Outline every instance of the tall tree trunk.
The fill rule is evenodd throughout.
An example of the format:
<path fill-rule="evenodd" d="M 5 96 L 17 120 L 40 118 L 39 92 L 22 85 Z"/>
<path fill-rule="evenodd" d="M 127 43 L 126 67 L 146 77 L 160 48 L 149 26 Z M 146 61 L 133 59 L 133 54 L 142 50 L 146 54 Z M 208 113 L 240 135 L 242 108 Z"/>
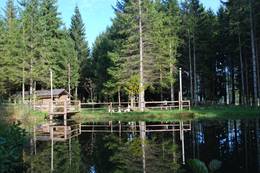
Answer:
<path fill-rule="evenodd" d="M 69 63 L 68 65 L 68 85 L 69 99 L 71 96 L 71 68 Z"/>
<path fill-rule="evenodd" d="M 170 67 L 170 75 L 171 79 L 170 80 L 171 94 L 171 101 L 174 101 L 174 92 L 173 77 L 173 64 L 172 49 L 172 45 L 170 42 L 170 56 L 171 60 Z"/>
<path fill-rule="evenodd" d="M 76 84 L 75 89 L 75 97 L 74 97 L 76 101 L 78 98 L 78 86 Z"/>
<path fill-rule="evenodd" d="M 249 82 L 248 75 L 249 71 L 248 73 L 248 63 L 249 62 L 245 61 L 245 71 L 246 69 L 245 73 L 246 72 L 245 76 L 245 80 L 246 84 L 245 82 L 246 90 L 246 104 L 249 104 L 250 102 L 249 86 Z"/>
<path fill-rule="evenodd" d="M 145 98 L 144 85 L 144 79 L 143 72 L 144 74 L 143 67 L 143 38 L 142 21 L 142 13 L 141 4 L 141 0 L 139 0 L 139 41 L 140 57 L 140 75 L 139 92 L 139 109 L 142 111 L 144 111 L 145 105 L 144 100 L 145 102 L 144 96 Z"/>
<path fill-rule="evenodd" d="M 251 43 L 252 58 L 253 74 L 253 104 L 257 105 L 257 99 L 258 98 L 257 91 L 257 80 L 256 63 L 256 58 L 255 43 L 254 30 L 253 17 L 252 0 L 248 1 L 250 2 L 250 27 Z"/>
<path fill-rule="evenodd" d="M 162 75 L 162 71 L 160 67 L 160 98 L 162 102 L 163 100 L 163 86 L 162 88 L 163 83 L 161 82 L 163 82 Z"/>
<path fill-rule="evenodd" d="M 146 153 L 145 146 L 146 132 L 145 133 L 146 129 L 146 125 L 145 122 L 139 122 L 140 136 L 141 140 L 142 154 L 142 159 L 143 169 L 143 173 L 146 173 Z"/>
<path fill-rule="evenodd" d="M 226 103 L 227 105 L 230 104 L 229 90 L 229 78 L 228 71 L 228 67 L 225 67 L 226 81 Z"/>
<path fill-rule="evenodd" d="M 192 65 L 191 50 L 191 38 L 190 31 L 188 31 L 188 35 L 189 39 L 188 37 L 189 41 L 189 67 L 190 75 L 189 73 L 190 79 L 190 95 L 191 103 L 193 103 L 193 94 L 194 96 L 193 89 L 193 80 Z"/>
<path fill-rule="evenodd" d="M 196 48 L 195 39 L 195 35 L 193 32 L 193 59 L 194 63 L 193 61 L 194 69 L 194 95 L 193 99 L 194 97 L 194 103 L 196 107 L 197 104 L 197 81 L 196 66 Z"/>
<path fill-rule="evenodd" d="M 260 92 L 260 73 L 259 64 L 260 66 L 259 61 L 259 56 L 257 46 L 258 48 L 257 44 L 258 46 L 257 42 L 255 43 L 256 47 L 256 67 L 257 75 L 257 79 L 258 83 L 257 81 L 258 87 L 258 106 L 260 106 L 259 103 L 260 105 L 260 99 L 259 101 L 260 98 L 260 94 L 259 96 Z"/>
<path fill-rule="evenodd" d="M 238 39 L 239 43 L 239 47 L 240 63 L 240 71 L 241 75 L 240 73 L 241 81 L 241 90 L 242 88 L 241 95 L 241 102 L 243 106 L 245 103 L 245 90 L 244 77 L 244 73 L 243 58 L 242 51 L 241 38 L 240 31 L 239 29 Z"/>
<path fill-rule="evenodd" d="M 31 57 L 30 64 L 30 85 L 29 83 L 30 86 L 29 93 L 30 91 L 29 96 L 30 100 L 29 98 L 30 103 L 30 107 L 32 104 L 32 100 L 33 86 L 33 78 L 32 73 L 33 67 L 32 63 L 32 59 Z"/>
<path fill-rule="evenodd" d="M 258 172 L 260 172 L 260 131 L 259 120 L 260 119 L 256 120 L 256 140 L 257 154 L 257 164 Z"/>
<path fill-rule="evenodd" d="M 231 76 L 232 90 L 232 104 L 235 104 L 236 100 L 235 97 L 236 99 L 235 92 L 235 78 L 234 69 L 234 65 L 232 61 L 232 64 Z"/>
<path fill-rule="evenodd" d="M 23 72 L 22 77 L 22 104 L 25 104 L 25 76 L 24 72 L 25 74 L 24 64 L 23 62 L 23 70 L 22 74 Z"/>

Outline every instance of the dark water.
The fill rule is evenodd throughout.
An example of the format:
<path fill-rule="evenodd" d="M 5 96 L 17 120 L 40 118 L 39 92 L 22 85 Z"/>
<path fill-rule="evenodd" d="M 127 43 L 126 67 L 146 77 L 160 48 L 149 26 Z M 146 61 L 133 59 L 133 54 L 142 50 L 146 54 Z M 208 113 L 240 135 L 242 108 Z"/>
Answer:
<path fill-rule="evenodd" d="M 260 173 L 260 135 L 259 120 L 232 120 L 220 121 L 217 120 L 213 121 L 206 121 L 192 122 L 191 130 L 184 132 L 184 141 L 185 145 L 184 149 L 186 166 L 182 164 L 182 150 L 179 132 L 166 131 L 158 132 L 149 132 L 145 133 L 145 139 L 141 138 L 138 130 L 130 132 L 119 132 L 117 128 L 112 131 L 106 128 L 106 132 L 84 132 L 79 136 L 65 142 L 55 142 L 53 156 L 53 172 L 65 172 L 116 173 L 136 173 L 140 172 L 153 173 L 157 172 L 159 173 L 178 172 L 182 170 L 188 172 L 187 161 L 194 158 L 198 159 L 209 165 L 211 160 L 216 159 L 222 162 L 222 167 L 216 172 L 227 173 Z M 50 172 L 51 164 L 51 142 L 37 142 L 36 155 L 27 156 L 28 172 Z M 161 124 L 159 123 L 150 123 L 146 122 L 146 125 Z M 169 127 L 162 127 L 165 129 L 172 129 Z"/>

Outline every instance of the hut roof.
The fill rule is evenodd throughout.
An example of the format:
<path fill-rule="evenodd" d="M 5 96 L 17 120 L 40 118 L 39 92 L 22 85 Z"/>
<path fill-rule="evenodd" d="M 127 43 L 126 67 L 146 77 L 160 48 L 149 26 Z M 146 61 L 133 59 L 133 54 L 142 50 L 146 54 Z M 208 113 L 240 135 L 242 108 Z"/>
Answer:
<path fill-rule="evenodd" d="M 51 90 L 37 90 L 36 92 L 36 96 L 39 97 L 51 97 Z M 69 93 L 64 89 L 53 89 L 53 96 L 55 97 L 59 97 L 61 95 L 69 95 Z"/>
<path fill-rule="evenodd" d="M 36 94 L 36 97 L 43 98 L 50 98 L 51 96 L 51 90 L 37 90 L 35 94 Z M 53 89 L 53 97 L 58 97 L 62 95 L 69 95 L 69 93 L 64 89 Z M 21 97 L 22 93 L 20 92 L 19 92 L 15 94 L 14 97 Z M 27 90 L 25 93 L 25 96 L 29 96 L 29 92 Z"/>

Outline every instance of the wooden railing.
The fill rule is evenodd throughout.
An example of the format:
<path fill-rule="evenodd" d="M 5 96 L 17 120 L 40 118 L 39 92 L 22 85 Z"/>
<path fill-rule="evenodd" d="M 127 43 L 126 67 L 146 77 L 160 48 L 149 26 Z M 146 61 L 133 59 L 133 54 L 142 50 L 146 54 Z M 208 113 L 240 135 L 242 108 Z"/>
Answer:
<path fill-rule="evenodd" d="M 99 133 L 104 133 L 122 132 L 139 132 L 140 128 L 139 124 L 135 122 L 127 123 L 129 124 L 119 123 L 121 122 L 113 123 L 111 120 L 109 123 L 90 124 L 90 123 L 81 125 L 81 132 L 84 133 L 96 132 Z M 191 121 L 183 122 L 179 121 L 181 122 L 176 121 L 176 122 L 167 123 L 155 124 L 147 124 L 145 130 L 147 132 L 174 132 L 183 130 L 184 131 L 190 131 L 191 129 Z"/>
<path fill-rule="evenodd" d="M 80 101 L 54 101 L 49 103 L 49 113 L 52 114 L 60 114 L 75 113 L 80 112 L 81 108 L 81 104 Z"/>
<path fill-rule="evenodd" d="M 119 109 L 120 108 L 122 112 L 128 108 L 131 104 L 130 102 L 120 102 L 122 103 L 116 102 L 110 102 L 98 103 L 92 102 L 94 103 L 89 102 L 91 103 L 81 103 L 81 108 L 83 108 L 85 110 L 99 111 L 102 110 L 109 110 L 113 109 L 114 112 L 117 112 Z M 190 110 L 191 109 L 191 105 L 190 100 L 185 100 L 181 101 L 149 101 L 145 102 L 145 108 L 150 109 L 179 109 L 183 109 L 181 108 Z M 138 102 L 136 102 L 132 103 L 136 106 L 138 106 Z"/>
<path fill-rule="evenodd" d="M 42 131 L 40 130 L 36 131 L 36 139 L 40 141 L 41 140 L 45 141 L 50 140 L 53 138 L 54 141 L 64 141 L 80 135 L 81 133 L 81 125 L 79 124 L 74 124 L 76 125 L 66 126 L 49 126 L 49 130 L 47 131 Z"/>

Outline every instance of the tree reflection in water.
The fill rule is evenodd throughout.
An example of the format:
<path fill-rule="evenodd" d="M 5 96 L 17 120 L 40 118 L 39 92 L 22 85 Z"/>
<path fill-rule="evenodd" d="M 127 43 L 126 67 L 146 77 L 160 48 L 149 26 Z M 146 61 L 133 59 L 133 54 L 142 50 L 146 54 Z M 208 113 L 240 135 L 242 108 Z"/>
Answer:
<path fill-rule="evenodd" d="M 61 142 L 55 142 L 54 145 L 54 154 L 53 158 L 54 162 L 54 173 L 79 173 L 80 171 L 81 158 L 79 141 L 76 139 L 72 139 L 71 141 Z M 29 173 L 47 173 L 51 172 L 51 146 L 50 142 L 39 142 L 37 146 L 37 154 L 35 155 L 31 155 L 29 159 L 26 161 L 30 167 L 27 171 Z M 69 142 L 71 142 L 71 148 L 70 150 L 70 146 Z"/>
<path fill-rule="evenodd" d="M 71 145 L 71 153 L 69 149 L 69 141 L 63 142 L 55 142 L 54 149 L 54 172 L 69 172 L 118 173 L 133 173 L 144 172 L 144 167 L 146 173 L 151 173 L 158 172 L 162 173 L 173 172 L 179 172 L 181 167 L 187 173 L 187 166 L 181 166 L 181 145 L 179 133 L 167 132 L 147 132 L 145 139 L 141 138 L 138 132 L 130 132 L 120 133 L 116 132 L 103 133 L 91 132 L 81 134 L 78 139 L 73 139 Z M 185 154 L 186 160 L 195 158 L 204 162 L 208 168 L 211 160 L 216 159 L 222 162 L 219 172 L 224 173 L 236 172 L 237 173 L 258 173 L 260 166 L 260 137 L 259 120 L 215 120 L 213 121 L 195 121 L 192 125 L 192 131 L 185 133 Z M 50 158 L 51 149 L 50 142 L 37 143 L 37 155 L 33 155 L 27 162 L 30 167 L 27 172 L 33 172 L 37 173 L 50 172 Z M 143 160 L 145 155 L 145 163 Z"/>

